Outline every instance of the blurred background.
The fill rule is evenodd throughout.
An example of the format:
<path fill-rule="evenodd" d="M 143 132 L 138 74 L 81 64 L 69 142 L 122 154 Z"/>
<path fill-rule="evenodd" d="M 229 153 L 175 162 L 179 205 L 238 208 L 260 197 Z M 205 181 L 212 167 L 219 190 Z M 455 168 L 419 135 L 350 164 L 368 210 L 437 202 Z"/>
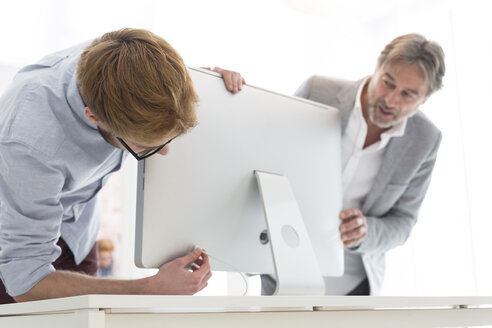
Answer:
<path fill-rule="evenodd" d="M 215 0 L 188 0 L 174 1 L 162 0 L 118 1 L 18 0 L 1 2 L 0 13 L 1 48 L 0 55 L 0 92 L 6 87 L 16 70 L 39 59 L 44 55 L 124 27 L 146 28 L 163 37 L 175 47 L 189 66 L 218 66 L 241 72 L 248 83 L 285 94 L 292 94 L 304 79 L 314 74 L 357 80 L 373 73 L 379 52 L 396 36 L 412 32 L 420 33 L 442 45 L 445 52 L 447 69 L 443 89 L 431 97 L 421 109 L 428 115 L 443 132 L 443 139 L 432 181 L 419 220 L 407 244 L 388 253 L 387 273 L 383 295 L 492 295 L 492 247 L 490 242 L 492 230 L 492 215 L 490 211 L 492 176 L 492 152 L 487 144 L 491 140 L 490 127 L 492 109 L 487 97 L 492 91 L 492 40 L 490 36 L 492 2 L 475 0 L 259 0 L 237 1 Z M 104 220 L 100 235 L 114 244 L 112 271 L 113 276 L 124 278 L 137 277 L 151 273 L 133 266 L 135 161 L 130 157 L 121 171 L 113 175 L 100 196 Z M 216 273 L 209 287 L 201 293 L 211 295 L 241 294 L 244 287 L 236 274 Z M 258 281 L 252 278 L 250 295 L 259 293 Z"/>

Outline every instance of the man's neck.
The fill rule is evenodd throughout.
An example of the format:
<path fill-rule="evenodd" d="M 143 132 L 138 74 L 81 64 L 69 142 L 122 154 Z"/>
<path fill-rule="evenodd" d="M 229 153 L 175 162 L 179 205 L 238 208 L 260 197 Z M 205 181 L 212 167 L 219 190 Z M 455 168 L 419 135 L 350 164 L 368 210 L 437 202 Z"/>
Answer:
<path fill-rule="evenodd" d="M 379 141 L 382 133 L 388 130 L 388 128 L 381 128 L 372 123 L 369 117 L 368 108 L 369 104 L 368 93 L 368 85 L 370 82 L 370 77 L 366 82 L 363 88 L 361 95 L 361 101 L 362 113 L 365 121 L 367 125 L 367 133 L 363 148 L 366 148 L 375 143 Z"/>

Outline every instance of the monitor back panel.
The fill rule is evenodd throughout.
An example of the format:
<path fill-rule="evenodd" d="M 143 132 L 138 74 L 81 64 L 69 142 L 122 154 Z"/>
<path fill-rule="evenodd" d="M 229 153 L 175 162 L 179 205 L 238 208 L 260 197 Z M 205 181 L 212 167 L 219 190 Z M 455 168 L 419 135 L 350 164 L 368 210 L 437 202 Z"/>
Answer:
<path fill-rule="evenodd" d="M 199 123 L 193 130 L 172 142 L 169 154 L 165 156 L 155 155 L 139 163 L 137 200 L 136 249 L 136 265 L 143 267 L 155 268 L 190 251 L 197 245 L 223 261 L 230 263 L 243 272 L 258 273 L 274 273 L 270 246 L 261 243 L 259 236 L 266 228 L 263 210 L 254 171 L 258 170 L 281 174 L 288 177 L 324 275 L 337 276 L 343 273 L 343 246 L 340 240 L 338 228 L 339 222 L 338 215 L 342 205 L 341 174 L 341 147 L 340 114 L 337 109 L 301 99 L 283 95 L 247 85 L 236 95 L 227 92 L 220 77 L 212 73 L 189 69 L 200 99 L 197 111 Z M 213 270 L 234 271 L 230 266 L 212 260 Z"/>

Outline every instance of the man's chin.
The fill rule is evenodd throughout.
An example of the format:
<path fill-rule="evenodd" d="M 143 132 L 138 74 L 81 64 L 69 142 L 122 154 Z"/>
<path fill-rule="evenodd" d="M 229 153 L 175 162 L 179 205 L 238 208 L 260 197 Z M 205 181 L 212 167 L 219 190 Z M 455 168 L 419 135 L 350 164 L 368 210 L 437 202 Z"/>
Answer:
<path fill-rule="evenodd" d="M 393 127 L 399 123 L 400 121 L 396 119 L 388 120 L 381 120 L 376 118 L 372 118 L 371 120 L 373 124 L 382 129 L 388 129 Z"/>

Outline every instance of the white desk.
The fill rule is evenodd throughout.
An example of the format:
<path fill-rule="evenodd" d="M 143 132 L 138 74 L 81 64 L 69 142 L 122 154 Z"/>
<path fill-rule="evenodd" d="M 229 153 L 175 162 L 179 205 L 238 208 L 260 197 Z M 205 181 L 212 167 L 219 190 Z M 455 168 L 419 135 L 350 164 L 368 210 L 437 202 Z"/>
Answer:
<path fill-rule="evenodd" d="M 235 297 L 209 296 L 144 296 L 122 295 L 88 295 L 82 296 L 16 304 L 0 305 L 0 327 L 12 328 L 23 327 L 78 328 L 145 327 L 255 327 L 325 327 L 346 328 L 350 327 L 405 328 L 492 326 L 492 297 L 369 297 L 361 296 L 339 297 Z"/>

